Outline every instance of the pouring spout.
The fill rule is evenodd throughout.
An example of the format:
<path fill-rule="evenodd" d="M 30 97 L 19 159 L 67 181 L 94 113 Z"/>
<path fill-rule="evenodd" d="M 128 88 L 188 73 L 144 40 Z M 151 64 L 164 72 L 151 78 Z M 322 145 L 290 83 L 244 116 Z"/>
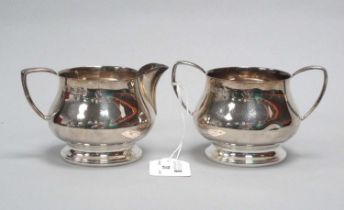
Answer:
<path fill-rule="evenodd" d="M 161 76 L 168 68 L 166 65 L 155 63 L 151 63 L 143 66 L 139 71 L 140 77 L 139 77 L 141 89 L 142 93 L 154 110 L 155 112 L 157 111 L 156 106 L 156 87 L 159 80 Z"/>

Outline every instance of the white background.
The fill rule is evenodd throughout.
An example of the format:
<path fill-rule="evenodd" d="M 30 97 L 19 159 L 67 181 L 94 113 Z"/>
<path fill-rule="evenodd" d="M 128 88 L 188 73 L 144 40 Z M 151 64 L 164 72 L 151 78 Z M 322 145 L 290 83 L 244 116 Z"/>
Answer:
<path fill-rule="evenodd" d="M 344 1 L 149 1 L 39 1 L 35 0 L 23 1 L 1 0 L 0 5 L 0 141 L 0 209 L 75 209 L 160 209 L 344 209 L 344 146 L 343 106 L 344 88 Z M 170 85 L 170 71 L 166 72 L 159 83 L 157 92 L 158 114 L 154 127 L 146 138 L 138 143 L 144 150 L 144 157 L 138 162 L 126 166 L 106 168 L 88 168 L 66 164 L 58 155 L 64 144 L 51 133 L 46 123 L 31 110 L 24 97 L 20 82 L 20 69 L 41 66 L 60 70 L 65 68 L 88 65 L 119 65 L 137 68 L 149 62 L 159 62 L 171 66 L 178 59 L 186 59 L 197 63 L 206 69 L 227 66 L 259 66 L 277 68 L 291 73 L 304 66 L 314 64 L 325 66 L 329 73 L 329 85 L 323 101 L 315 112 L 304 122 L 295 136 L 283 145 L 288 151 L 288 159 L 280 165 L 262 168 L 245 168 L 227 167 L 208 161 L 202 153 L 208 142 L 198 134 L 191 119 L 189 119 L 185 145 L 181 158 L 191 163 L 193 176 L 189 178 L 152 177 L 148 175 L 148 161 L 169 155 L 178 143 L 181 129 L 180 107 Z M 311 106 L 319 91 L 321 84 L 321 75 L 314 72 L 301 75 L 293 80 L 293 92 L 300 110 L 304 112 Z M 43 110 L 47 109 L 56 93 L 57 79 L 53 76 L 44 74 L 31 76 L 30 85 L 34 98 Z M 204 76 L 196 70 L 184 68 L 178 73 L 194 107 L 201 93 L 204 83 Z"/>

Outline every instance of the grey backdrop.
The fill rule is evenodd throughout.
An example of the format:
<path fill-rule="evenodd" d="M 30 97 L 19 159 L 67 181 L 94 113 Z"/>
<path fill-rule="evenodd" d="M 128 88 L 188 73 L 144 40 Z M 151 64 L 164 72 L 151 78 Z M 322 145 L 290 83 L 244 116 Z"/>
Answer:
<path fill-rule="evenodd" d="M 344 174 L 343 119 L 344 63 L 344 1 L 339 1 L 130 1 L 93 1 L 89 0 L 69 1 L 40 1 L 36 0 L 24 1 L 0 0 L 0 96 L 1 100 L 0 123 L 0 209 L 84 209 L 300 209 L 344 209 Z M 222 166 L 208 161 L 202 153 L 208 142 L 197 133 L 192 121 L 189 118 L 185 144 L 181 158 L 191 163 L 193 176 L 189 178 L 152 177 L 148 175 L 148 161 L 169 155 L 178 144 L 181 129 L 180 108 L 170 86 L 170 71 L 166 72 L 159 83 L 157 95 L 158 114 L 154 127 L 146 138 L 138 143 L 144 150 L 144 157 L 140 161 L 130 165 L 108 168 L 87 168 L 70 165 L 60 160 L 59 151 L 63 145 L 50 131 L 46 122 L 37 117 L 26 102 L 21 88 L 19 71 L 24 68 L 42 66 L 58 70 L 83 65 L 122 65 L 137 68 L 149 62 L 159 62 L 171 66 L 177 59 L 186 59 L 197 63 L 207 69 L 225 66 L 260 66 L 277 68 L 291 73 L 305 65 L 316 64 L 326 66 L 329 72 L 329 85 L 323 101 L 315 112 L 304 122 L 296 135 L 284 145 L 290 155 L 284 163 L 272 167 L 260 168 L 239 168 Z M 310 107 L 318 93 L 321 83 L 320 73 L 308 73 L 298 76 L 293 82 L 293 92 L 300 109 L 304 112 Z M 35 100 L 46 111 L 55 94 L 57 82 L 52 75 L 32 75 L 30 84 Z M 180 80 L 189 94 L 192 107 L 194 107 L 202 91 L 204 78 L 198 71 L 185 68 L 179 72 Z"/>

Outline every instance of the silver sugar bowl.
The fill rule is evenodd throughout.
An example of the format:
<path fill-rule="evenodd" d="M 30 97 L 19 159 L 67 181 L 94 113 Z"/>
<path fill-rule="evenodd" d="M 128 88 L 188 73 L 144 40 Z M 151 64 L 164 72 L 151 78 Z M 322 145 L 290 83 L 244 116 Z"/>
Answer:
<path fill-rule="evenodd" d="M 64 141 L 68 144 L 62 149 L 61 154 L 64 160 L 74 164 L 93 166 L 108 166 L 125 164 L 133 162 L 139 159 L 142 155 L 142 151 L 135 143 L 147 134 L 153 124 L 156 113 L 155 94 L 156 86 L 159 79 L 162 74 L 168 67 L 161 64 L 152 63 L 144 66 L 138 71 L 130 68 L 115 66 L 80 67 L 67 69 L 63 70 L 58 73 L 51 69 L 45 68 L 31 68 L 22 70 L 21 75 L 24 92 L 29 103 L 37 114 L 43 119 L 48 121 L 51 129 L 57 137 Z M 49 114 L 45 115 L 39 110 L 31 99 L 26 80 L 28 74 L 43 72 L 55 74 L 59 77 L 59 89 L 55 101 L 51 107 Z"/>
<path fill-rule="evenodd" d="M 176 73 L 178 65 L 186 65 L 194 67 L 204 73 L 207 77 L 205 89 L 201 100 L 197 108 L 194 112 L 188 111 L 193 117 L 200 134 L 212 142 L 212 144 L 206 148 L 205 153 L 208 158 L 219 163 L 237 166 L 263 166 L 275 164 L 280 162 L 286 158 L 286 151 L 279 145 L 283 142 L 289 139 L 296 133 L 301 121 L 305 119 L 312 113 L 319 103 L 323 96 L 327 85 L 327 74 L 326 69 L 320 66 L 311 66 L 305 67 L 297 71 L 292 75 L 286 72 L 272 69 L 255 67 L 227 67 L 214 69 L 207 72 L 197 64 L 186 61 L 179 61 L 173 66 L 172 75 L 172 84 L 176 84 Z M 313 70 L 318 70 L 323 72 L 324 80 L 323 86 L 320 94 L 314 105 L 310 109 L 304 116 L 300 115 L 293 101 L 290 91 L 289 83 L 293 76 L 303 72 Z M 178 95 L 177 87 L 173 86 L 176 94 Z M 185 104 L 182 100 L 182 106 L 186 108 Z"/>

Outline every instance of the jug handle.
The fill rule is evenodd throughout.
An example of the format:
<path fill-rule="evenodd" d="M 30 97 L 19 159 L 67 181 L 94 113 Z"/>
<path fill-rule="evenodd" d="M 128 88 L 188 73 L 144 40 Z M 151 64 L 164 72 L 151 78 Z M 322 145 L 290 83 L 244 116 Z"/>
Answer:
<path fill-rule="evenodd" d="M 58 74 L 54 70 L 47 68 L 29 68 L 21 71 L 21 79 L 24 92 L 26 98 L 28 102 L 33 109 L 42 119 L 47 120 L 51 119 L 53 117 L 54 113 L 53 113 L 46 115 L 41 112 L 35 104 L 32 99 L 28 88 L 27 82 L 27 78 L 28 74 L 35 73 L 39 73 L 43 72 L 50 73 L 56 75 Z"/>
<path fill-rule="evenodd" d="M 185 65 L 193 67 L 199 70 L 205 74 L 206 74 L 206 72 L 203 68 L 196 64 L 188 61 L 177 61 L 174 65 L 172 69 L 171 81 L 172 83 L 173 88 L 176 95 L 180 100 L 182 107 L 191 115 L 193 115 L 193 112 L 190 111 L 183 100 L 179 95 L 176 84 L 179 84 L 176 81 L 176 73 L 178 65 Z"/>
<path fill-rule="evenodd" d="M 298 114 L 297 114 L 300 119 L 303 120 L 307 118 L 316 108 L 319 104 L 326 90 L 328 81 L 328 76 L 327 72 L 325 68 L 321 66 L 307 66 L 297 70 L 294 74 L 293 72 L 292 77 L 294 77 L 299 74 L 308 71 L 318 70 L 321 71 L 323 74 L 323 83 L 321 91 L 317 99 L 311 108 L 302 116 L 301 116 Z M 295 113 L 297 113 L 296 111 Z"/>

